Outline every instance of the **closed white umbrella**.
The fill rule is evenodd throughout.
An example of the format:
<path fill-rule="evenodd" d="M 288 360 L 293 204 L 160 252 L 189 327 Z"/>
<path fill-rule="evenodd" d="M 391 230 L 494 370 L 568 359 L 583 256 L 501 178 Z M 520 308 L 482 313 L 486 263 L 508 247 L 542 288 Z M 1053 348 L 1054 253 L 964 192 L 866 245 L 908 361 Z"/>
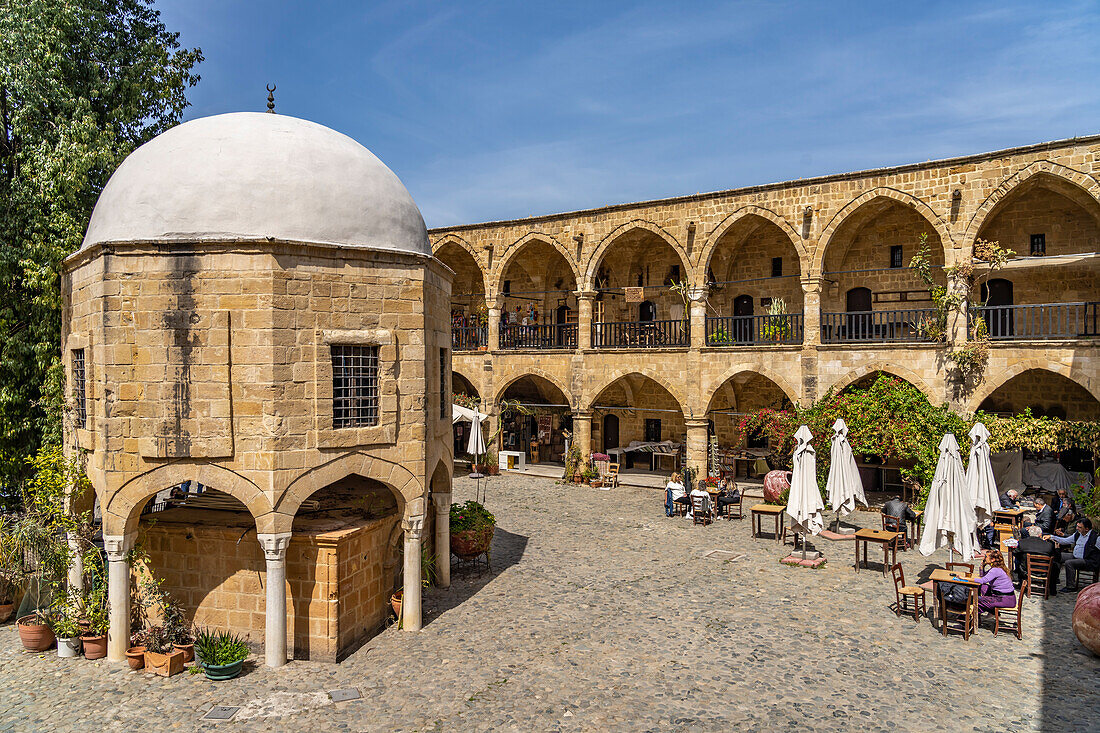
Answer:
<path fill-rule="evenodd" d="M 1000 501 L 995 477 L 992 468 L 990 447 L 988 441 L 990 433 L 981 422 L 975 424 L 969 433 L 972 443 L 966 474 L 967 489 L 976 512 L 977 522 L 993 521 L 993 510 L 1000 508 Z"/>
<path fill-rule="evenodd" d="M 452 407 L 453 423 L 466 422 L 471 422 L 471 432 L 467 448 L 467 452 L 474 457 L 474 464 L 478 462 L 478 457 L 486 451 L 486 446 L 481 425 L 488 416 L 476 410 L 454 404 Z M 470 475 L 475 478 L 480 478 L 481 474 L 475 472 Z"/>
<path fill-rule="evenodd" d="M 833 426 L 834 433 L 831 439 L 830 466 L 826 488 L 830 504 L 837 516 L 837 524 L 839 529 L 839 518 L 856 510 L 856 503 L 867 504 L 862 483 L 850 444 L 847 439 L 848 429 L 843 419 L 838 418 Z"/>
<path fill-rule="evenodd" d="M 794 522 L 793 529 L 798 533 L 816 535 L 824 528 L 822 513 L 824 508 L 816 478 L 816 454 L 811 442 L 813 436 L 807 426 L 802 425 L 795 434 L 797 444 L 794 451 L 792 477 L 786 512 Z M 803 538 L 803 559 L 805 559 L 805 538 Z"/>
<path fill-rule="evenodd" d="M 959 449 L 954 434 L 948 433 L 942 439 L 939 448 L 940 454 L 924 514 L 924 528 L 919 549 L 922 554 L 927 556 L 946 543 L 952 551 L 958 551 L 966 561 L 972 558 L 977 544 L 975 532 L 977 522 L 973 504 L 967 488 Z"/>

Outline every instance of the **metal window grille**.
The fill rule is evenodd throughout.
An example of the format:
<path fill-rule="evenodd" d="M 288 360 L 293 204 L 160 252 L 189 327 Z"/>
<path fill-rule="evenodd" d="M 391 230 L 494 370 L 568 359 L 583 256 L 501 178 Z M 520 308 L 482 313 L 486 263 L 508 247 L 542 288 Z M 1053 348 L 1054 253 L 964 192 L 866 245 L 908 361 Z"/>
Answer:
<path fill-rule="evenodd" d="M 439 351 L 439 364 L 440 368 L 439 385 L 440 411 L 440 418 L 445 418 L 447 415 L 447 397 L 446 384 L 447 380 L 446 373 L 446 349 L 441 348 Z"/>
<path fill-rule="evenodd" d="M 1045 233 L 1043 233 L 1030 235 L 1030 254 L 1033 256 L 1040 256 L 1045 254 Z"/>
<path fill-rule="evenodd" d="M 890 247 L 890 268 L 903 268 L 903 249 L 902 245 L 895 245 Z"/>
<path fill-rule="evenodd" d="M 87 427 L 86 380 L 85 355 L 84 349 L 73 349 L 72 354 L 72 367 L 73 389 L 78 427 Z"/>
<path fill-rule="evenodd" d="M 377 425 L 379 417 L 378 362 L 379 347 L 373 346 L 334 344 L 331 348 L 333 371 L 333 428 L 342 428 Z"/>

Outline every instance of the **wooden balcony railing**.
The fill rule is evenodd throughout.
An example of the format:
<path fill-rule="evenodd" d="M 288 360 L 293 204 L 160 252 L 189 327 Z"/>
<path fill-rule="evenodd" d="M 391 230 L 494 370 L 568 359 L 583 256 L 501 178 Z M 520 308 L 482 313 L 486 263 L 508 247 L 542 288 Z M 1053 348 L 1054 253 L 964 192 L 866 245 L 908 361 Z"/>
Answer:
<path fill-rule="evenodd" d="M 972 316 L 984 319 L 991 340 L 1065 339 L 1100 337 L 1100 303 L 1095 302 L 1066 303 L 978 307 L 973 309 Z"/>
<path fill-rule="evenodd" d="M 458 327 L 452 329 L 452 349 L 455 351 L 467 351 L 476 350 L 487 345 L 487 326 L 473 326 L 471 327 Z"/>
<path fill-rule="evenodd" d="M 823 343 L 868 342 L 919 342 L 928 338 L 922 333 L 921 324 L 936 322 L 937 314 L 936 309 L 905 309 L 901 310 L 867 311 L 821 314 L 821 339 Z"/>
<path fill-rule="evenodd" d="M 770 344 L 800 344 L 803 340 L 804 321 L 801 313 L 775 315 L 706 317 L 706 345 L 719 347 L 745 345 Z"/>
<path fill-rule="evenodd" d="M 578 327 L 576 323 L 565 323 L 565 324 L 511 325 L 500 327 L 500 349 L 575 349 L 577 345 L 577 339 Z"/>
<path fill-rule="evenodd" d="M 597 348 L 651 348 L 689 346 L 689 332 L 688 323 L 683 320 L 657 320 L 641 322 L 592 322 L 592 347 Z"/>

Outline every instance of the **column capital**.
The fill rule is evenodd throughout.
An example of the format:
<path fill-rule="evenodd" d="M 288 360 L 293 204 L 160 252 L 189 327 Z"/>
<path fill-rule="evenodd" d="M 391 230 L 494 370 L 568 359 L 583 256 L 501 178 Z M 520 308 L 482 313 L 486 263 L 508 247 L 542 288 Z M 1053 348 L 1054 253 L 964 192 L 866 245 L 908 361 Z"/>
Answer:
<path fill-rule="evenodd" d="M 579 301 L 582 300 L 593 300 L 599 295 L 598 291 L 592 290 L 578 290 L 574 292 Z"/>
<path fill-rule="evenodd" d="M 802 289 L 804 293 L 820 293 L 823 282 L 823 278 L 819 276 L 815 277 L 804 277 L 800 279 Z"/>
<path fill-rule="evenodd" d="M 284 532 L 282 533 L 258 533 L 257 538 L 262 547 L 267 561 L 284 561 L 287 549 L 292 536 L 292 532 Z"/>
<path fill-rule="evenodd" d="M 414 515 L 403 518 L 401 526 L 405 533 L 405 539 L 419 542 L 422 537 L 425 515 Z"/>
<path fill-rule="evenodd" d="M 690 287 L 688 291 L 688 297 L 691 304 L 698 304 L 705 303 L 709 297 L 709 288 L 706 286 L 698 286 L 694 287 Z"/>
<path fill-rule="evenodd" d="M 108 561 L 121 561 L 126 559 L 126 554 L 132 549 L 135 537 L 135 533 L 128 533 L 123 535 L 103 535 L 104 548 L 108 556 Z"/>
<path fill-rule="evenodd" d="M 449 514 L 450 508 L 452 504 L 452 492 L 432 492 L 432 501 L 435 506 L 437 515 L 442 516 Z"/>
<path fill-rule="evenodd" d="M 571 410 L 571 416 L 573 420 L 578 420 L 591 421 L 593 414 L 592 410 Z"/>
<path fill-rule="evenodd" d="M 685 419 L 685 427 L 690 429 L 693 428 L 699 429 L 700 428 L 705 429 L 709 427 L 709 418 L 705 417 L 690 417 Z"/>

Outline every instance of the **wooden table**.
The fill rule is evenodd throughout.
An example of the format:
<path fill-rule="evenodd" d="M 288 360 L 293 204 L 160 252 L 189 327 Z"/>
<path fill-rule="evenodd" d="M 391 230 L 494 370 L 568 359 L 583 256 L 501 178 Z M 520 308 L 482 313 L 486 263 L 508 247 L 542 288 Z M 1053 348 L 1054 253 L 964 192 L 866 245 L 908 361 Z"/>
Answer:
<path fill-rule="evenodd" d="M 1014 553 L 1017 548 L 1011 548 L 1007 547 L 1003 538 L 1001 538 L 999 542 L 999 547 L 1006 564 L 1010 578 L 1012 577 L 1014 568 Z"/>
<path fill-rule="evenodd" d="M 781 542 L 784 533 L 781 532 L 781 528 L 782 516 L 786 509 L 786 505 L 757 504 L 751 507 L 752 535 L 754 538 L 758 537 L 762 530 L 762 517 L 769 515 L 774 517 L 775 525 L 775 539 L 777 543 Z"/>
<path fill-rule="evenodd" d="M 909 536 L 910 544 L 916 546 L 920 540 L 920 531 L 919 531 L 923 521 L 924 510 L 913 510 L 916 518 L 912 520 L 907 519 L 906 523 L 909 529 Z"/>
<path fill-rule="evenodd" d="M 867 550 L 868 544 L 873 542 L 883 545 L 883 573 L 885 577 L 887 566 L 887 554 L 892 551 L 894 563 L 896 560 L 896 541 L 899 537 L 899 533 L 884 530 L 866 529 L 858 529 L 855 534 L 855 545 L 856 555 L 855 570 L 859 573 L 861 563 L 860 556 L 860 549 L 861 543 L 863 548 L 862 564 L 867 565 Z"/>
<path fill-rule="evenodd" d="M 935 593 L 939 607 L 939 614 L 943 636 L 947 636 L 946 619 L 946 604 L 938 590 L 938 584 L 944 582 L 952 582 L 968 586 L 972 597 L 975 617 L 973 621 L 975 629 L 977 628 L 978 618 L 977 619 L 978 609 L 976 597 L 981 586 L 975 579 L 979 576 L 965 573 L 959 574 L 943 568 L 938 568 L 932 571 L 930 578 L 937 589 Z"/>
<path fill-rule="evenodd" d="M 1023 508 L 1018 508 L 1014 509 L 995 509 L 993 512 L 995 523 L 1009 524 L 1014 527 L 1022 525 L 1024 516 L 1027 510 Z"/>

